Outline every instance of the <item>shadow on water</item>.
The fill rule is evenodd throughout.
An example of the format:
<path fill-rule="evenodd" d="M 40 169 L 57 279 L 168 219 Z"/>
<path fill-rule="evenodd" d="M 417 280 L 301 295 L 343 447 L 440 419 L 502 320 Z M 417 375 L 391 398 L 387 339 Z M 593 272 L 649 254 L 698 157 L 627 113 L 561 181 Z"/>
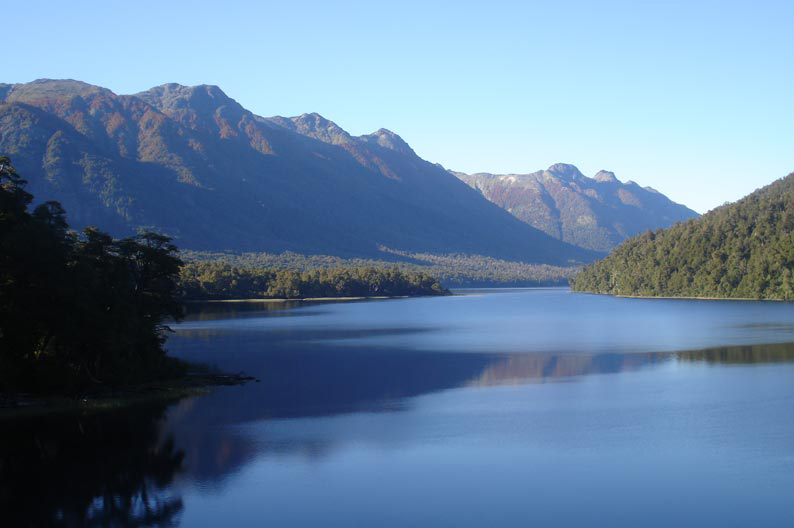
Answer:
<path fill-rule="evenodd" d="M 222 485 L 226 477 L 240 469 L 249 461 L 264 454 L 294 454 L 313 459 L 321 458 L 333 450 L 333 444 L 325 438 L 277 439 L 266 436 L 254 438 L 240 433 L 239 426 L 250 423 L 292 419 L 329 417 L 359 412 L 370 413 L 398 412 L 410 407 L 411 398 L 463 385 L 481 372 L 493 361 L 491 357 L 467 354 L 430 354 L 415 352 L 381 350 L 376 353 L 357 350 L 335 353 L 309 346 L 295 347 L 280 351 L 270 351 L 257 372 L 260 382 L 219 390 L 212 394 L 184 401 L 172 408 L 167 426 L 187 454 L 185 465 L 188 480 L 199 482 L 205 487 Z"/>
<path fill-rule="evenodd" d="M 331 417 L 360 412 L 375 413 L 401 412 L 418 404 L 416 397 L 454 388 L 571 380 L 590 375 L 630 372 L 672 362 L 737 365 L 794 361 L 794 344 L 727 347 L 674 353 L 575 355 L 498 355 L 349 349 L 292 343 L 258 358 L 260 383 L 219 389 L 209 395 L 186 399 L 173 404 L 137 406 L 115 411 L 0 420 L 0 494 L 6 526 L 167 526 L 177 524 L 183 507 L 179 490 L 182 485 L 198 485 L 206 490 L 223 486 L 230 476 L 261 456 L 295 455 L 311 459 L 324 457 L 345 443 L 345 434 L 313 435 L 272 434 L 269 425 L 295 419 Z M 244 425 L 257 423 L 257 435 L 248 434 Z M 348 427 L 331 421 L 325 427 Z"/>
<path fill-rule="evenodd" d="M 219 482 L 254 458 L 263 454 L 295 454 L 312 458 L 321 458 L 337 447 L 322 437 L 277 439 L 260 436 L 254 440 L 241 432 L 240 425 L 293 419 L 318 418 L 361 412 L 369 413 L 402 412 L 416 404 L 416 397 L 456 388 L 572 381 L 585 376 L 632 372 L 678 361 L 738 364 L 784 362 L 794 361 L 794 344 L 713 348 L 699 351 L 673 353 L 578 355 L 489 355 L 465 353 L 432 353 L 382 349 L 377 351 L 328 347 L 293 346 L 286 350 L 270 352 L 261 364 L 261 383 L 221 390 L 211 395 L 182 402 L 172 412 L 169 427 L 188 454 L 186 465 L 191 478 L 205 483 Z"/>
<path fill-rule="evenodd" d="M 2 525 L 15 527 L 64 526 L 176 526 L 183 507 L 181 498 L 169 490 L 175 476 L 182 468 L 184 453 L 171 439 L 160 437 L 166 404 L 129 407 L 121 411 L 80 414 L 72 413 L 1 420 L 3 433 L 0 437 L 0 503 L 2 507 Z"/>

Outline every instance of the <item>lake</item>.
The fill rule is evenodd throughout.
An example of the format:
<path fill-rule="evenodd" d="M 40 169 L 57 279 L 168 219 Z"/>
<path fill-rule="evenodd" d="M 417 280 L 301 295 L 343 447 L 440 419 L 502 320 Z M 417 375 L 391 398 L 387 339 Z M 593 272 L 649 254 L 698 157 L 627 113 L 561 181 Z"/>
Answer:
<path fill-rule="evenodd" d="M 171 403 L 149 403 L 122 410 L 3 421 L 0 491 L 12 526 L 81 525 L 87 516 L 98 524 L 204 527 L 227 526 L 461 527 L 474 526 L 663 526 L 778 527 L 794 522 L 794 303 L 630 299 L 569 293 L 565 288 L 513 290 L 470 290 L 451 297 L 327 303 L 217 303 L 194 306 L 167 343 L 171 354 L 229 372 L 244 372 L 260 380 Z"/>

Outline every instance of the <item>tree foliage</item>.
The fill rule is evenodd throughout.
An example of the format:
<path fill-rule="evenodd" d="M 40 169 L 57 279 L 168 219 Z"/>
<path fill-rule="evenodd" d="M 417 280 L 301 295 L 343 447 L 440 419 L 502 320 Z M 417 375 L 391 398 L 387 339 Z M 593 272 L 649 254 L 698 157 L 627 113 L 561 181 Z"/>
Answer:
<path fill-rule="evenodd" d="M 629 240 L 617 248 L 606 258 L 588 266 L 571 281 L 574 291 L 625 295 L 742 298 L 794 300 L 794 173 L 749 195 L 736 203 L 722 206 L 701 217 L 664 230 L 650 231 Z"/>
<path fill-rule="evenodd" d="M 406 272 L 396 268 L 382 269 L 371 267 L 360 267 L 306 271 L 265 269 L 259 268 L 242 268 L 219 262 L 201 262 L 185 264 L 180 273 L 181 286 L 187 299 L 299 298 L 335 297 L 444 295 L 448 293 L 435 278 L 420 272 Z"/>
<path fill-rule="evenodd" d="M 110 385 L 140 381 L 174 372 L 179 365 L 165 356 L 162 346 L 167 328 L 162 322 L 167 318 L 179 318 L 181 314 L 176 281 L 181 263 L 167 237 L 148 231 L 134 237 L 117 240 L 95 228 L 86 228 L 80 236 L 69 231 L 64 211 L 57 202 L 47 202 L 28 212 L 33 197 L 23 189 L 26 182 L 17 175 L 7 158 L 0 157 L 0 390 L 52 391 L 81 390 L 93 384 Z"/>
<path fill-rule="evenodd" d="M 233 267 L 252 269 L 310 271 L 370 267 L 381 269 L 397 268 L 405 272 L 424 273 L 436 278 L 446 287 L 502 287 L 557 286 L 566 285 L 570 277 L 580 270 L 580 266 L 561 267 L 502 260 L 481 255 L 461 254 L 450 254 L 444 255 L 398 251 L 382 247 L 384 260 L 353 258 L 343 258 L 327 255 L 302 255 L 291 251 L 279 254 L 265 253 L 217 253 L 182 250 L 180 255 L 188 263 L 210 262 L 227 264 Z"/>

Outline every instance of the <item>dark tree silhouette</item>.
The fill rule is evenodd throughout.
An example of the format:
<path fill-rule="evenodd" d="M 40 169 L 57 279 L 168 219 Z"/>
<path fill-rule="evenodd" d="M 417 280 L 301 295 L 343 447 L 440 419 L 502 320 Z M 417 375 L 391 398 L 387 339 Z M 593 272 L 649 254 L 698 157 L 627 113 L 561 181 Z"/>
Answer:
<path fill-rule="evenodd" d="M 181 364 L 165 356 L 162 346 L 167 328 L 162 323 L 167 317 L 178 319 L 181 315 L 177 280 L 181 263 L 176 249 L 167 237 L 148 231 L 131 238 L 117 240 L 94 228 L 87 228 L 80 236 L 68 230 L 65 212 L 57 202 L 47 202 L 27 212 L 33 197 L 24 190 L 25 181 L 17 175 L 7 157 L 0 159 L 0 392 L 15 391 L 49 392 L 80 391 L 97 384 L 110 385 L 138 382 L 179 373 Z"/>

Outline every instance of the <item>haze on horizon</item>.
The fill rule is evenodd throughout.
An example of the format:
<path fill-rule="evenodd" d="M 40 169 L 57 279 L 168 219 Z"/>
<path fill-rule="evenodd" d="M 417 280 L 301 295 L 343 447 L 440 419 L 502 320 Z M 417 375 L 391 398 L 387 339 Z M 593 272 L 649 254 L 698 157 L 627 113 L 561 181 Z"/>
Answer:
<path fill-rule="evenodd" d="M 641 6 L 632 2 L 480 3 L 455 2 L 380 4 L 361 2 L 226 2 L 142 2 L 120 5 L 91 1 L 60 5 L 38 0 L 4 7 L 6 39 L 10 43 L 0 83 L 28 82 L 38 78 L 75 78 L 127 95 L 169 82 L 217 85 L 245 107 L 262 116 L 293 115 L 316 111 L 357 136 L 385 127 L 401 135 L 422 158 L 462 172 L 528 173 L 558 162 L 573 163 L 590 177 L 600 169 L 612 170 L 622 181 L 634 180 L 700 212 L 737 199 L 794 170 L 794 107 L 790 92 L 794 79 L 794 46 L 790 38 L 794 4 L 785 1 L 735 2 L 667 2 Z"/>

